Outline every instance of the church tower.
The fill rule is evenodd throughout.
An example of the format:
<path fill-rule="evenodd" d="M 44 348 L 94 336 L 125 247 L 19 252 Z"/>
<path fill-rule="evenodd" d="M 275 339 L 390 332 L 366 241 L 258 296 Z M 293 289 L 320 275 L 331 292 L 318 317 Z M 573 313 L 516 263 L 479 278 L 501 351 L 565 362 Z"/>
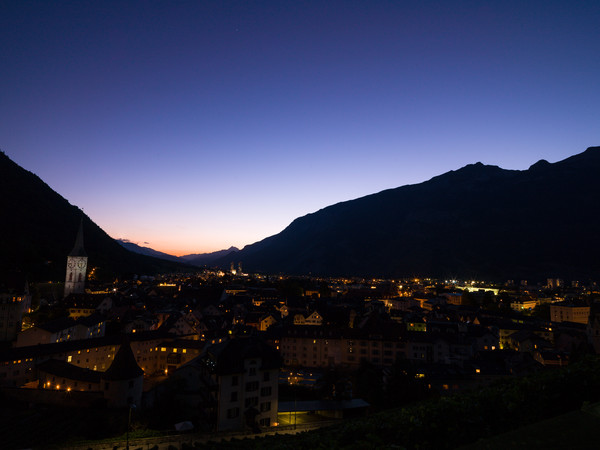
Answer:
<path fill-rule="evenodd" d="M 80 224 L 74 248 L 68 256 L 67 261 L 64 295 L 66 297 L 72 293 L 84 293 L 85 279 L 86 275 L 87 263 L 88 258 L 83 246 L 83 218 L 80 223 Z"/>

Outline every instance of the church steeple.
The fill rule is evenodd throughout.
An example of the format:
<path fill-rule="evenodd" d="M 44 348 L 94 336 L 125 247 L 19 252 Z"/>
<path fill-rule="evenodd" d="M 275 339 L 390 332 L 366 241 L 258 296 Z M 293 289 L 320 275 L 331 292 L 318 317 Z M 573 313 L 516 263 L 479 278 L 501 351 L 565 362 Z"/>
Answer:
<path fill-rule="evenodd" d="M 85 293 L 85 281 L 87 266 L 87 255 L 84 249 L 83 242 L 83 217 L 82 217 L 79 228 L 74 247 L 70 254 L 68 255 L 66 272 L 64 296 L 66 297 L 72 293 Z"/>
<path fill-rule="evenodd" d="M 79 228 L 74 247 L 69 256 L 76 256 L 87 257 L 87 255 L 84 249 L 83 240 L 83 216 L 81 219 Z"/>

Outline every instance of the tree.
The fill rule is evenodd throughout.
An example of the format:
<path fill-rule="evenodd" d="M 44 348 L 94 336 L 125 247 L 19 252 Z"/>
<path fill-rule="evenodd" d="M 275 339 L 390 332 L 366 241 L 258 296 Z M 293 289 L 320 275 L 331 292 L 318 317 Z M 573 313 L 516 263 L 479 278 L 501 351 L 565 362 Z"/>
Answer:
<path fill-rule="evenodd" d="M 386 406 L 391 407 L 396 407 L 401 406 L 428 398 L 432 396 L 432 392 L 429 388 L 425 377 L 417 377 L 417 371 L 415 365 L 409 361 L 404 359 L 397 359 L 392 367 L 391 373 L 386 385 L 385 394 Z"/>

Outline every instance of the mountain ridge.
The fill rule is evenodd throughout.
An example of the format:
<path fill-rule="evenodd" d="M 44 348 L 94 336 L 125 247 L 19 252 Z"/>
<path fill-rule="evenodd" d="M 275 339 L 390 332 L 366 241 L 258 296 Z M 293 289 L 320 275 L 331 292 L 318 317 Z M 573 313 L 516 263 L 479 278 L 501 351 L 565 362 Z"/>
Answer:
<path fill-rule="evenodd" d="M 190 254 L 181 256 L 180 258 L 190 264 L 198 266 L 204 266 L 213 264 L 216 261 L 223 257 L 230 256 L 240 251 L 236 246 L 232 246 L 227 249 L 220 250 L 218 251 L 205 253 L 195 254 Z"/>
<path fill-rule="evenodd" d="M 88 268 L 97 267 L 96 274 L 101 280 L 111 280 L 118 276 L 129 274 L 153 274 L 161 272 L 175 272 L 183 270 L 188 266 L 132 253 L 121 246 L 107 234 L 76 206 L 56 192 L 36 175 L 13 162 L 4 152 L 0 152 L 0 210 L 8 212 L 6 220 L 0 221 L 0 247 L 2 251 L 0 262 L 0 285 L 10 283 L 15 279 L 33 281 L 57 281 L 64 280 L 66 268 L 66 258 L 73 247 L 79 224 L 83 224 L 85 249 L 89 256 Z"/>
<path fill-rule="evenodd" d="M 239 249 L 233 245 L 230 248 L 212 252 L 184 255 L 179 257 L 155 250 L 149 247 L 141 246 L 125 239 L 116 239 L 117 242 L 125 248 L 135 253 L 171 261 L 194 265 L 199 267 L 209 265 L 216 260 L 227 255 L 237 252 Z"/>
<path fill-rule="evenodd" d="M 297 218 L 279 233 L 238 250 L 234 248 L 206 254 L 183 256 L 188 264 L 195 258 L 209 258 L 209 262 L 195 261 L 196 265 L 215 264 L 225 267 L 242 261 L 245 271 L 298 274 L 396 277 L 403 276 L 423 276 L 479 278 L 521 278 L 538 277 L 591 278 L 600 273 L 600 263 L 592 256 L 600 250 L 600 237 L 595 225 L 600 222 L 600 188 L 597 181 L 600 170 L 600 147 L 589 147 L 586 151 L 553 164 L 541 159 L 526 170 L 510 170 L 480 163 L 470 164 L 420 183 L 392 188 L 352 200 L 337 203 Z M 11 213 L 0 225 L 0 243 L 3 253 L 0 268 L 3 274 L 19 273 L 31 280 L 62 280 L 66 256 L 72 248 L 79 223 L 83 219 L 86 249 L 90 255 L 90 264 L 109 277 L 125 273 L 147 273 L 182 270 L 183 265 L 132 253 L 110 237 L 78 208 L 54 191 L 36 175 L 22 168 L 0 151 L 0 208 Z"/>
<path fill-rule="evenodd" d="M 224 258 L 218 262 L 224 267 L 232 261 L 241 261 L 247 270 L 299 274 L 381 276 L 451 276 L 505 278 L 558 276 L 569 277 L 591 277 L 600 269 L 585 250 L 587 244 L 598 250 L 600 242 L 590 224 L 600 219 L 598 212 L 590 205 L 599 204 L 600 192 L 595 181 L 600 170 L 600 147 L 590 147 L 586 151 L 555 163 L 536 163 L 526 170 L 512 170 L 476 163 L 434 177 L 421 183 L 389 189 L 352 200 L 341 202 L 295 219 L 280 233 L 244 247 L 234 258 Z M 568 220 L 555 220 L 559 212 L 568 216 Z"/>
<path fill-rule="evenodd" d="M 179 262 L 180 258 L 176 256 L 155 250 L 149 247 L 141 246 L 130 241 L 125 239 L 115 239 L 119 244 L 128 250 L 135 253 L 143 255 L 150 256 L 165 260 Z"/>

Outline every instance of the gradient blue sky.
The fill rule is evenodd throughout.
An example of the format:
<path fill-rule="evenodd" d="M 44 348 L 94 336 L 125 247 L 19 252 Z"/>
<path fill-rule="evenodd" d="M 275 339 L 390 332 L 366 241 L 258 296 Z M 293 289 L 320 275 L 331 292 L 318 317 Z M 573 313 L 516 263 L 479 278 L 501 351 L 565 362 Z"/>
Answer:
<path fill-rule="evenodd" d="M 194 1 L 18 1 L 0 2 L 0 148 L 19 165 L 35 173 L 112 235 L 177 255 L 244 246 L 283 230 L 293 219 L 329 205 L 398 186 L 420 182 L 477 161 L 512 169 L 525 169 L 543 157 L 553 163 L 600 143 L 600 2 L 534 1 Z"/>

